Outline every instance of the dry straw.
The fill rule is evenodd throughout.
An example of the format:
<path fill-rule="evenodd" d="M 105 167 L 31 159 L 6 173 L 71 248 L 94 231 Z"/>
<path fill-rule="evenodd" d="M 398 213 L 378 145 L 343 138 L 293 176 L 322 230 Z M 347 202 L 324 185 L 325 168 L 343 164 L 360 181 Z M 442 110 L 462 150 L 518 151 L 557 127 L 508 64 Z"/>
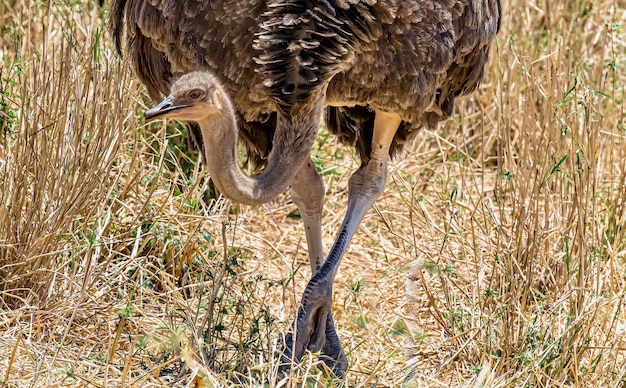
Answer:
<path fill-rule="evenodd" d="M 626 52 L 622 28 L 626 15 L 624 4 L 607 1 L 528 2 L 504 0 L 504 22 L 480 90 L 458 103 L 454 116 L 437 131 L 424 131 L 405 155 L 394 161 L 387 190 L 366 218 L 342 264 L 335 286 L 334 316 L 351 363 L 346 382 L 332 382 L 313 354 L 293 370 L 292 386 L 523 387 L 623 387 L 626 383 L 626 255 L 625 251 L 626 155 L 624 112 Z M 107 10 L 88 2 L 46 2 L 11 0 L 0 2 L 0 294 L 0 381 L 2 386 L 285 386 L 275 371 L 281 334 L 288 328 L 309 275 L 303 234 L 297 213 L 287 194 L 265 207 L 252 208 L 212 199 L 209 182 L 181 127 L 173 123 L 145 126 L 139 112 L 150 103 L 126 62 L 114 54 L 104 21 Z M 322 130 L 314 156 L 327 187 L 324 239 L 329 247 L 346 205 L 346 178 L 355 169 L 355 157 Z"/>

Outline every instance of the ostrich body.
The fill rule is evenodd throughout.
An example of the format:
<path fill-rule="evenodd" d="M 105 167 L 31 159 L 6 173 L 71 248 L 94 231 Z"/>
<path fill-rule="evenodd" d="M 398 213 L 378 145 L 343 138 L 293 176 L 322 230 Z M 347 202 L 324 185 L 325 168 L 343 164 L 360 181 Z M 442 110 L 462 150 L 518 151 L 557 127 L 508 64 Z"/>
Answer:
<path fill-rule="evenodd" d="M 160 105 L 145 112 L 148 118 L 167 117 L 196 122 L 190 126 L 203 147 L 208 169 L 218 189 L 233 200 L 248 204 L 260 204 L 273 198 L 291 184 L 293 199 L 303 218 L 313 276 L 305 289 L 293 330 L 287 337 L 284 360 L 299 359 L 306 350 L 321 351 L 326 362 L 341 376 L 348 365 L 335 331 L 331 312 L 332 284 L 341 259 L 359 223 L 385 186 L 388 160 L 422 127 L 432 127 L 452 114 L 455 97 L 469 93 L 479 85 L 492 42 L 500 25 L 500 0 L 243 0 L 112 0 L 111 26 L 119 49 L 124 35 L 136 73 L 154 100 L 169 95 Z M 347 212 L 330 252 L 324 261 L 321 226 L 324 187 L 309 157 L 324 109 L 327 128 L 343 143 L 355 147 L 363 164 L 350 178 Z M 236 164 L 235 147 L 237 140 L 245 144 L 249 159 L 262 172 L 254 177 L 245 176 Z M 199 70 L 206 72 L 187 75 L 174 82 L 181 74 Z M 201 95 L 209 100 L 202 102 L 193 98 Z"/>

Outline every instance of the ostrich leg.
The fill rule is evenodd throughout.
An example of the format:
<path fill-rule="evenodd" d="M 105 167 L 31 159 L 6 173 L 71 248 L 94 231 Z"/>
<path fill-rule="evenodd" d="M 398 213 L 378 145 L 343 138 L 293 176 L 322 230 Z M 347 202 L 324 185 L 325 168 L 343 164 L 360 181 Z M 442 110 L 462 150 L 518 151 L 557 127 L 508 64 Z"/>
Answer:
<path fill-rule="evenodd" d="M 313 163 L 310 159 L 297 173 L 292 184 L 292 199 L 299 209 L 305 229 L 307 244 L 312 276 L 321 268 L 323 260 L 323 248 L 321 227 L 324 195 L 324 186 L 321 178 L 315 169 Z M 327 317 L 326 326 L 327 330 L 324 336 L 318 338 L 322 343 L 313 345 L 314 348 L 320 348 L 325 358 L 323 360 L 331 369 L 343 371 L 347 363 L 347 359 L 340 345 L 334 326 L 332 315 L 330 312 Z M 283 359 L 287 364 L 291 358 L 293 343 L 292 332 L 286 337 Z"/>
<path fill-rule="evenodd" d="M 323 250 L 321 226 L 324 194 L 324 188 L 322 180 L 316 170 L 310 158 L 306 162 L 295 175 L 292 185 L 292 199 L 300 211 L 305 230 L 312 275 L 316 273 L 322 265 L 323 259 Z"/>
<path fill-rule="evenodd" d="M 302 357 L 306 350 L 323 352 L 334 359 L 333 369 L 338 376 L 343 376 L 347 365 L 335 331 L 331 313 L 332 297 L 332 284 L 342 257 L 359 224 L 373 203 L 383 191 L 387 176 L 387 166 L 389 158 L 389 148 L 402 119 L 398 115 L 377 111 L 375 118 L 371 157 L 369 163 L 360 167 L 349 179 L 349 194 L 347 211 L 336 239 L 326 260 L 310 281 L 304 291 L 295 326 L 295 343 L 288 342 L 292 339 L 288 337 L 287 346 L 291 345 L 293 358 L 297 361 Z"/>

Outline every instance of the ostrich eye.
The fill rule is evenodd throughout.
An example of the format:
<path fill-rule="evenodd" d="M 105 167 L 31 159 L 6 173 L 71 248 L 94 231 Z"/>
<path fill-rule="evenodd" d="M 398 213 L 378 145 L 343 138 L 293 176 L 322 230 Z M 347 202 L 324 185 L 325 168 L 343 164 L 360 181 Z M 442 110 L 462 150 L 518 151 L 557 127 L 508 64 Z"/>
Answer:
<path fill-rule="evenodd" d="M 196 100 L 200 99 L 203 95 L 203 93 L 201 90 L 197 89 L 194 89 L 187 93 L 187 98 L 190 100 Z"/>

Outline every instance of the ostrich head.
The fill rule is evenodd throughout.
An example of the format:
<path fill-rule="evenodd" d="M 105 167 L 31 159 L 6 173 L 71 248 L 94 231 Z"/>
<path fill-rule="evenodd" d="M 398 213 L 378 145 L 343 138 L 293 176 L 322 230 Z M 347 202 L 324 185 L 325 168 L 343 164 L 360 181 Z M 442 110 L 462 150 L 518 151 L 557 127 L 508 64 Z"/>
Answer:
<path fill-rule="evenodd" d="M 149 120 L 160 118 L 166 118 L 187 121 L 201 121 L 212 115 L 218 115 L 224 113 L 225 108 L 230 108 L 230 103 L 224 90 L 217 79 L 212 73 L 197 71 L 183 75 L 172 84 L 170 95 L 156 106 L 144 112 L 144 117 Z"/>

